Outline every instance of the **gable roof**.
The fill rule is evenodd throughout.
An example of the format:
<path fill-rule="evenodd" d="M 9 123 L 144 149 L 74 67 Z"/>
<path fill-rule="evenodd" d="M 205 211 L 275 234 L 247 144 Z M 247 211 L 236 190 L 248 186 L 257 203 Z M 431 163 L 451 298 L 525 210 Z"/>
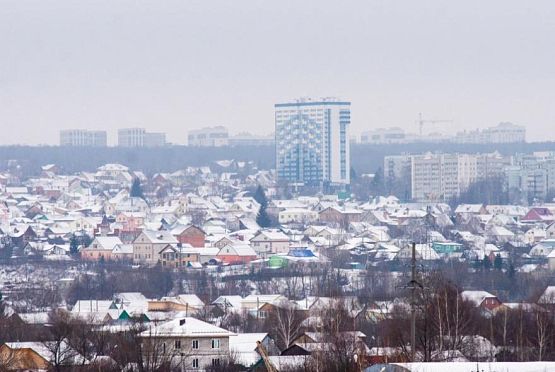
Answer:
<path fill-rule="evenodd" d="M 178 243 L 177 239 L 174 237 L 170 231 L 160 230 L 162 231 L 147 230 L 143 230 L 141 234 L 136 238 L 134 242 L 136 242 L 140 237 L 144 235 L 151 243 L 156 244 L 174 244 Z"/>
<path fill-rule="evenodd" d="M 460 296 L 464 299 L 463 300 L 472 302 L 475 306 L 479 306 L 486 298 L 496 298 L 498 297 L 486 291 L 478 290 L 466 290 L 461 292 Z"/>

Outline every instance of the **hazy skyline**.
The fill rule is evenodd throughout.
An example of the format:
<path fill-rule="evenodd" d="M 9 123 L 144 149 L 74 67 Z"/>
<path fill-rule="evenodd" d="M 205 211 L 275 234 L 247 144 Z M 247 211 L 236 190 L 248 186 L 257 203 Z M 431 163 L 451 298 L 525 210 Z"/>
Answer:
<path fill-rule="evenodd" d="M 481 1 L 447 2 L 439 0 L 421 1 L 205 1 L 45 1 L 1 0 L 0 10 L 0 127 L 4 132 L 0 143 L 57 144 L 59 129 L 80 128 L 108 130 L 109 143 L 115 144 L 117 128 L 139 126 L 151 131 L 165 131 L 170 142 L 185 143 L 188 130 L 206 126 L 225 125 L 232 132 L 249 131 L 256 134 L 268 134 L 274 130 L 274 104 L 301 96 L 336 96 L 352 102 L 352 134 L 380 127 L 398 126 L 416 133 L 415 121 L 419 112 L 428 118 L 451 119 L 456 123 L 451 131 L 492 126 L 504 120 L 527 126 L 529 141 L 555 139 L 554 128 L 555 3 L 545 0 L 530 3 L 518 1 Z"/>

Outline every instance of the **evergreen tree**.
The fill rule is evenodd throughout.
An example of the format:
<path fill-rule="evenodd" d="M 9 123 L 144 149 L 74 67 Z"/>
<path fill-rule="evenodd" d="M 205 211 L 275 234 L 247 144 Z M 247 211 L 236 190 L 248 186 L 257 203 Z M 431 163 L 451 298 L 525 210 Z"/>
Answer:
<path fill-rule="evenodd" d="M 495 256 L 494 263 L 494 267 L 495 269 L 500 271 L 502 268 L 502 259 L 499 253 Z"/>
<path fill-rule="evenodd" d="M 144 197 L 142 187 L 139 178 L 135 177 L 133 181 L 130 192 L 130 196 L 133 197 L 138 197 L 144 199 Z"/>
<path fill-rule="evenodd" d="M 253 197 L 260 205 L 262 208 L 262 206 L 267 207 L 268 201 L 266 196 L 264 190 L 261 185 L 258 185 Z"/>
<path fill-rule="evenodd" d="M 70 255 L 75 256 L 79 254 L 79 242 L 76 236 L 74 235 L 72 235 L 70 239 Z"/>
<path fill-rule="evenodd" d="M 92 242 L 92 238 L 87 234 L 83 233 L 83 235 L 81 237 L 81 245 L 85 247 L 88 247 Z"/>
<path fill-rule="evenodd" d="M 491 268 L 491 262 L 488 256 L 484 255 L 484 257 L 482 261 L 483 267 L 484 269 L 489 271 Z"/>
<path fill-rule="evenodd" d="M 509 267 L 507 273 L 507 274 L 510 279 L 514 279 L 516 272 L 515 268 L 512 261 L 509 263 Z"/>
<path fill-rule="evenodd" d="M 271 226 L 271 222 L 270 218 L 267 213 L 266 208 L 265 206 L 261 206 L 257 215 L 256 220 L 257 224 L 262 227 L 269 227 Z"/>
<path fill-rule="evenodd" d="M 265 194 L 263 188 L 259 185 L 254 195 L 254 199 L 260 204 L 260 207 L 256 219 L 256 221 L 260 227 L 271 227 L 271 222 L 270 218 L 267 213 L 267 209 L 268 201 Z"/>

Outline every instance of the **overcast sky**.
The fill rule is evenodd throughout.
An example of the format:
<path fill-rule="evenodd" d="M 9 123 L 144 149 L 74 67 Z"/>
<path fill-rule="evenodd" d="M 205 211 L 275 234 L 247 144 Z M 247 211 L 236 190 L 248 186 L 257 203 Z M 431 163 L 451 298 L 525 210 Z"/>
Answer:
<path fill-rule="evenodd" d="M 417 132 L 415 121 L 420 111 L 428 118 L 453 119 L 457 129 L 491 126 L 501 121 L 509 121 L 527 126 L 529 140 L 555 139 L 555 0 L 487 0 L 456 1 L 334 0 L 258 0 L 154 0 L 148 1 L 94 0 L 0 0 L 0 143 L 58 143 L 58 129 L 67 128 L 108 129 L 110 142 L 115 143 L 116 128 L 135 126 L 167 132 L 170 142 L 184 143 L 188 129 L 225 124 L 233 134 L 242 130 L 265 135 L 273 132 L 273 104 L 301 96 L 337 96 L 352 102 L 352 133 L 379 127 L 398 126 Z"/>

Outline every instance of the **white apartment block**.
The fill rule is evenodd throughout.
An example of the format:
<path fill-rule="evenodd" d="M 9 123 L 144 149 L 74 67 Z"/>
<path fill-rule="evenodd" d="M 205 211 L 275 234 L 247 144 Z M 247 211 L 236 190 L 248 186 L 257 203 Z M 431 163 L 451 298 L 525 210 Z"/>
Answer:
<path fill-rule="evenodd" d="M 407 143 L 409 140 L 404 130 L 400 128 L 396 127 L 390 128 L 379 128 L 371 131 L 361 132 L 360 144 L 394 144 Z"/>
<path fill-rule="evenodd" d="M 291 184 L 300 184 L 316 186 L 326 184 L 333 185 L 350 184 L 350 145 L 349 141 L 350 103 L 331 98 L 318 99 L 320 100 L 304 99 L 298 99 L 292 102 L 275 104 L 276 169 L 278 181 Z"/>
<path fill-rule="evenodd" d="M 385 156 L 384 161 L 384 176 L 386 185 L 390 186 L 396 182 L 406 182 L 410 180 L 411 199 L 418 201 L 447 201 L 463 192 L 473 183 L 479 180 L 503 175 L 506 167 L 510 163 L 509 158 L 502 156 L 498 153 L 484 154 L 436 154 L 429 153 L 420 155 L 405 155 Z"/>
<path fill-rule="evenodd" d="M 165 133 L 146 132 L 145 128 L 124 128 L 118 130 L 118 147 L 157 147 L 166 145 L 166 140 Z"/>
<path fill-rule="evenodd" d="M 252 133 L 242 132 L 244 133 L 239 133 L 229 138 L 229 146 L 268 146 L 275 145 L 275 135 L 273 134 L 264 136 L 251 134 Z"/>
<path fill-rule="evenodd" d="M 555 153 L 551 152 L 537 152 L 530 154 L 517 154 L 514 158 L 510 166 L 505 167 L 506 183 L 509 191 L 518 191 L 525 197 L 531 199 L 551 199 L 555 193 Z"/>
<path fill-rule="evenodd" d="M 189 131 L 188 136 L 188 146 L 205 147 L 216 147 L 225 146 L 229 145 L 229 133 L 226 127 L 222 126 L 216 126 L 214 127 L 206 127 L 201 129 L 193 130 Z"/>
<path fill-rule="evenodd" d="M 457 133 L 452 142 L 461 143 L 490 144 L 509 143 L 521 143 L 526 141 L 526 131 L 525 127 L 512 124 L 508 122 L 501 122 L 497 126 L 488 128 L 481 130 L 477 130 L 466 132 L 466 131 Z"/>
<path fill-rule="evenodd" d="M 103 147 L 107 146 L 107 131 L 100 131 L 80 129 L 70 129 L 68 130 L 60 130 L 60 146 L 84 146 Z"/>

